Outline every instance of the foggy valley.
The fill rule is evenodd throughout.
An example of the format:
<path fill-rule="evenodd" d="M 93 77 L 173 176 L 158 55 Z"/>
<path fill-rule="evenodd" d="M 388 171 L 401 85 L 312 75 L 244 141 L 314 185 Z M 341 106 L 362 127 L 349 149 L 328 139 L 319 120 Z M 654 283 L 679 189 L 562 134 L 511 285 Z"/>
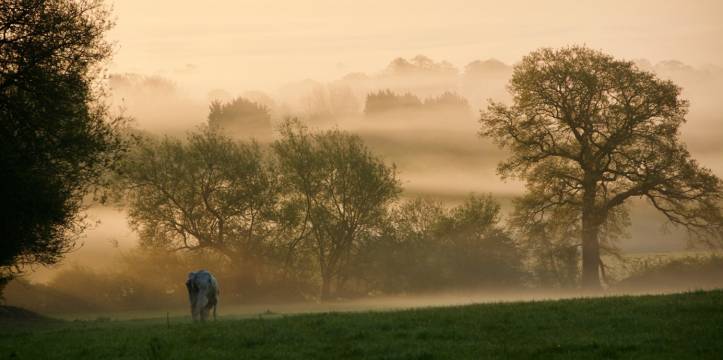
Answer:
<path fill-rule="evenodd" d="M 222 1 L 192 4 L 167 0 L 0 0 L 0 198 L 0 358 L 219 358 L 639 358 L 716 358 L 723 349 L 717 330 L 723 313 L 723 95 L 723 3 L 643 0 L 633 2 L 409 0 L 394 1 Z"/>
<path fill-rule="evenodd" d="M 273 126 L 290 116 L 297 116 L 316 129 L 338 128 L 360 134 L 373 150 L 397 166 L 404 185 L 403 197 L 427 196 L 455 205 L 469 193 L 492 194 L 502 202 L 504 212 L 510 205 L 510 199 L 524 191 L 523 183 L 512 179 L 503 181 L 496 173 L 497 163 L 507 155 L 488 140 L 478 136 L 478 114 L 488 100 L 509 101 L 505 88 L 513 68 L 493 58 L 473 61 L 459 68 L 448 62 L 420 55 L 411 59 L 393 58 L 386 67 L 366 74 L 358 71 L 327 83 L 310 79 L 289 83 L 270 93 L 249 89 L 233 95 L 228 90 L 210 89 L 205 96 L 196 97 L 178 81 L 155 75 L 129 74 L 110 74 L 110 85 L 113 108 L 131 118 L 133 127 L 159 135 L 181 136 L 207 122 L 209 103 L 214 100 L 229 101 L 239 96 L 269 107 Z M 723 91 L 723 69 L 717 67 L 697 68 L 672 60 L 653 64 L 646 60 L 638 60 L 639 66 L 682 85 L 684 96 L 692 102 L 687 122 L 682 129 L 682 135 L 695 158 L 719 175 L 723 174 L 723 145 L 718 140 L 723 137 L 723 128 L 717 125 L 722 121 L 723 105 L 717 100 Z M 101 269 L 108 266 L 108 259 L 136 246 L 137 238 L 127 225 L 122 208 L 95 206 L 89 210 L 92 220 L 100 222 L 85 235 L 84 245 L 69 255 L 63 263 L 50 269 L 38 268 L 29 278 L 46 283 L 58 269 L 78 265 Z M 678 230 L 665 228 L 665 219 L 642 200 L 634 204 L 629 238 L 619 243 L 626 254 L 673 253 L 688 250 L 687 234 Z M 457 94 L 469 103 L 460 112 L 455 109 L 413 110 L 392 110 L 370 115 L 364 113 L 366 94 L 388 90 L 400 94 L 411 94 L 423 100 L 447 93 Z M 243 135 L 235 135 L 240 139 L 249 139 Z"/>

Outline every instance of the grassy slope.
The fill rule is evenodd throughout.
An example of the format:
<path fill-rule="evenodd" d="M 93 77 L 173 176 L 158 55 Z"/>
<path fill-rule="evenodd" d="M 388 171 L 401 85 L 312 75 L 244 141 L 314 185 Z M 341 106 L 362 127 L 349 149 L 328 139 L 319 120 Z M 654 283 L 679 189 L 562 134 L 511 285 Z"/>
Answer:
<path fill-rule="evenodd" d="M 204 324 L 193 324 L 176 317 L 167 328 L 165 319 L 115 322 L 75 322 L 37 326 L 0 326 L 0 358 L 37 359 L 104 359 L 109 358 L 144 359 L 302 359 L 334 359 L 357 358 L 377 359 L 548 358 L 721 358 L 723 354 L 723 290 L 660 296 L 626 297 L 480 305 L 387 312 L 313 314 L 239 320 L 226 320 Z"/>

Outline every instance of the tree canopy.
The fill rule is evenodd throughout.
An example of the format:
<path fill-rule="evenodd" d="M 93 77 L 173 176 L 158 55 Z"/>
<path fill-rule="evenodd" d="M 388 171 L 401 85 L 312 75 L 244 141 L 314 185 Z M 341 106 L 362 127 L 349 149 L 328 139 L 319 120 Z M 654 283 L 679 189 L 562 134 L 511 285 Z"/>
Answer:
<path fill-rule="evenodd" d="M 388 206 L 398 195 L 400 188 L 394 167 L 388 166 L 365 146 L 360 137 L 337 130 L 311 133 L 297 122 L 289 121 L 282 128 L 282 139 L 273 144 L 283 178 L 284 186 L 293 191 L 294 195 L 303 206 L 308 232 L 302 245 L 310 249 L 317 263 L 322 282 L 320 295 L 322 299 L 328 299 L 333 290 L 332 285 L 335 281 L 338 289 L 341 275 L 364 236 L 380 230 Z"/>
<path fill-rule="evenodd" d="M 513 97 L 512 106 L 492 102 L 481 118 L 481 134 L 492 138 L 500 145 L 510 150 L 511 156 L 499 165 L 499 172 L 504 176 L 512 176 L 526 180 L 528 193 L 535 201 L 526 201 L 530 218 L 544 216 L 560 206 L 571 206 L 578 214 L 582 249 L 583 285 L 587 287 L 599 287 L 600 252 L 599 237 L 602 228 L 614 211 L 622 211 L 627 200 L 634 197 L 643 197 L 673 223 L 684 227 L 697 238 L 713 244 L 721 239 L 723 223 L 720 206 L 723 191 L 720 179 L 693 159 L 680 138 L 680 127 L 685 121 L 689 103 L 680 96 L 681 89 L 670 81 L 658 79 L 654 74 L 638 69 L 634 63 L 617 59 L 589 48 L 575 46 L 558 49 L 541 49 L 528 54 L 515 68 L 509 87 Z"/>
<path fill-rule="evenodd" d="M 0 221 L 0 279 L 7 279 L 31 264 L 54 264 L 73 246 L 75 237 L 85 226 L 82 215 L 83 199 L 97 182 L 101 173 L 115 162 L 122 148 L 118 130 L 119 122 L 110 120 L 102 100 L 102 89 L 96 80 L 111 52 L 111 46 L 103 37 L 111 25 L 106 7 L 98 0 L 0 0 L 0 145 L 0 168 L 3 172 L 0 189 L 2 215 Z"/>
<path fill-rule="evenodd" d="M 417 198 L 405 201 L 391 211 L 389 222 L 378 241 L 365 244 L 357 261 L 366 269 L 366 278 L 378 288 L 390 291 L 436 291 L 444 289 L 467 289 L 515 287 L 521 284 L 523 276 L 522 253 L 508 232 L 501 226 L 500 205 L 489 196 L 469 195 L 461 205 L 449 208 L 439 202 L 426 198 Z"/>
<path fill-rule="evenodd" d="M 122 170 L 128 190 L 129 216 L 131 223 L 138 231 L 142 246 L 172 250 L 204 250 L 218 253 L 247 272 L 249 281 L 253 282 L 260 263 L 268 256 L 279 227 L 276 220 L 279 191 L 278 182 L 269 169 L 259 146 L 253 142 L 235 142 L 208 128 L 191 134 L 183 141 L 166 137 L 162 140 L 146 139 L 129 155 Z"/>
<path fill-rule="evenodd" d="M 420 113 L 428 112 L 433 114 L 439 110 L 457 112 L 463 115 L 467 115 L 470 111 L 468 101 L 463 97 L 453 92 L 445 91 L 441 95 L 434 97 L 429 97 L 423 100 L 416 96 L 408 92 L 403 94 L 398 94 L 388 89 L 375 92 L 369 93 L 366 98 L 364 111 L 365 115 L 376 115 L 391 111 L 414 111 Z"/>
<path fill-rule="evenodd" d="M 246 138 L 253 138 L 266 141 L 270 139 L 272 127 L 271 124 L 271 116 L 269 110 L 266 106 L 244 98 L 239 97 L 227 103 L 223 103 L 219 101 L 212 102 L 209 108 L 208 123 L 209 127 L 218 131 L 223 131 L 233 136 L 242 136 Z"/>
<path fill-rule="evenodd" d="M 250 284 L 254 285 L 263 268 L 268 268 L 282 277 L 309 273 L 309 269 L 321 278 L 323 300 L 330 296 L 332 282 L 338 279 L 362 239 L 380 228 L 388 206 L 397 197 L 399 186 L 393 168 L 386 165 L 369 151 L 359 137 L 339 131 L 311 133 L 297 122 L 289 121 L 283 127 L 282 138 L 273 144 L 271 154 L 266 154 L 256 142 L 236 142 L 209 128 L 190 134 L 185 141 L 167 137 L 161 140 L 149 138 L 141 142 L 124 161 L 122 186 L 128 190 L 129 218 L 140 236 L 142 247 L 174 251 L 211 252 L 223 255 L 230 265 L 247 274 Z"/>

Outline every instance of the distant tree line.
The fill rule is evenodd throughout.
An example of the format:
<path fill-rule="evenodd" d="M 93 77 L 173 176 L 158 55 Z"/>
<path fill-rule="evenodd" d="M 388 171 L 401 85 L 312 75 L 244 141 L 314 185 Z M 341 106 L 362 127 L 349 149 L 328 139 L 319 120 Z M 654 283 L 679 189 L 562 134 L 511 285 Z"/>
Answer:
<path fill-rule="evenodd" d="M 254 138 L 263 141 L 269 141 L 271 137 L 272 129 L 270 109 L 266 106 L 242 97 L 238 97 L 226 103 L 216 100 L 211 103 L 209 110 L 208 121 L 208 126 L 218 131 L 223 131 L 232 136 L 239 137 Z"/>
<path fill-rule="evenodd" d="M 372 153 L 358 136 L 337 130 L 311 132 L 298 121 L 287 121 L 279 128 L 281 137 L 265 147 L 251 141 L 235 142 L 219 133 L 221 114 L 241 114 L 240 107 L 259 114 L 268 113 L 263 107 L 242 99 L 211 106 L 210 127 L 190 135 L 188 139 L 147 139 L 130 155 L 126 175 L 131 221 L 139 232 L 144 247 L 217 252 L 242 275 L 248 288 L 260 289 L 280 281 L 293 282 L 308 295 L 309 284 L 315 285 L 319 299 L 355 294 L 429 291 L 433 289 L 519 286 L 576 287 L 597 288 L 608 282 L 605 258 L 621 256 L 616 244 L 626 236 L 630 220 L 625 202 L 632 197 L 644 197 L 667 218 L 710 246 L 720 244 L 723 223 L 719 204 L 722 192 L 720 179 L 694 161 L 677 137 L 688 103 L 679 97 L 679 88 L 625 62 L 583 47 L 534 51 L 515 67 L 510 87 L 514 103 L 509 106 L 492 102 L 481 118 L 481 134 L 510 149 L 511 157 L 499 165 L 500 174 L 526 180 L 528 192 L 514 201 L 507 228 L 500 225 L 499 206 L 489 197 L 472 197 L 452 209 L 428 199 L 400 200 L 401 187 L 394 169 Z M 441 108 L 467 108 L 467 101 L 452 92 L 426 99 L 384 90 L 368 95 L 365 110 L 368 115 L 394 110 L 418 110 L 422 113 Z"/>
<path fill-rule="evenodd" d="M 255 139 L 263 143 L 270 142 L 273 131 L 271 109 L 267 106 L 243 97 L 239 97 L 227 102 L 214 100 L 209 107 L 208 126 L 233 138 Z M 434 96 L 422 99 L 411 93 L 398 93 L 386 89 L 369 93 L 366 98 L 363 110 L 364 114 L 369 116 L 382 115 L 392 111 L 415 114 L 428 114 L 432 116 L 442 114 L 465 118 L 470 117 L 472 113 L 468 101 L 463 97 L 453 92 L 444 92 L 438 96 Z M 337 116 L 343 116 L 357 113 L 356 106 L 339 104 L 354 97 L 347 88 L 340 88 L 328 94 L 324 93 L 321 89 L 317 89 L 306 98 L 305 121 L 309 123 L 325 123 Z"/>
<path fill-rule="evenodd" d="M 396 93 L 388 89 L 370 93 L 367 96 L 364 111 L 365 115 L 370 115 L 381 114 L 390 111 L 408 111 L 433 112 L 442 110 L 468 112 L 470 111 L 469 104 L 465 98 L 453 92 L 445 92 L 436 97 L 430 97 L 423 100 L 409 92 L 401 94 Z"/>

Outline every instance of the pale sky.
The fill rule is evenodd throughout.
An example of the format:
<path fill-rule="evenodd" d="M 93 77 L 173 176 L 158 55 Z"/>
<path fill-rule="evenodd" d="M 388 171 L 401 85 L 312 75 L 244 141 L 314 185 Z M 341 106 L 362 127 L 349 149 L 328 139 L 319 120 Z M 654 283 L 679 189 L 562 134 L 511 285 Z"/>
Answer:
<path fill-rule="evenodd" d="M 394 57 L 424 54 L 436 60 L 448 60 L 460 68 L 472 60 L 493 57 L 508 63 L 514 63 L 527 53 L 539 47 L 584 44 L 626 59 L 647 58 L 653 62 L 674 59 L 696 66 L 711 64 L 723 66 L 723 1 L 633 1 L 519 1 L 509 0 L 487 1 L 348 1 L 344 0 L 290 1 L 252 1 L 118 0 L 113 5 L 118 24 L 110 36 L 118 45 L 111 71 L 164 75 L 201 91 L 219 87 L 234 91 L 250 89 L 272 89 L 285 82 L 307 78 L 330 80 L 352 71 L 374 72 L 382 68 Z"/>

